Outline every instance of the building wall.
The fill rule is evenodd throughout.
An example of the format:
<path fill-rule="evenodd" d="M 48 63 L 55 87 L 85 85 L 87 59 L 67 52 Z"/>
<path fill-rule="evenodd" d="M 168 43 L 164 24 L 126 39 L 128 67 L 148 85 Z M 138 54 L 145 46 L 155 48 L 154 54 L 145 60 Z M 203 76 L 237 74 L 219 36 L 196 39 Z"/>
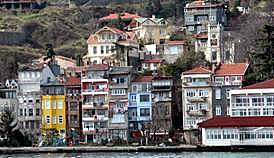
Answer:
<path fill-rule="evenodd" d="M 65 134 L 66 130 L 66 111 L 65 96 L 63 95 L 55 95 L 51 96 L 47 95 L 43 95 L 45 96 L 42 96 L 42 132 L 46 132 L 46 130 L 55 129 L 59 132 L 63 134 Z M 51 122 L 47 123 L 47 116 L 49 116 Z M 62 121 L 59 120 L 61 120 L 60 117 L 62 117 Z M 54 120 L 56 117 L 56 123 L 55 120 Z"/>

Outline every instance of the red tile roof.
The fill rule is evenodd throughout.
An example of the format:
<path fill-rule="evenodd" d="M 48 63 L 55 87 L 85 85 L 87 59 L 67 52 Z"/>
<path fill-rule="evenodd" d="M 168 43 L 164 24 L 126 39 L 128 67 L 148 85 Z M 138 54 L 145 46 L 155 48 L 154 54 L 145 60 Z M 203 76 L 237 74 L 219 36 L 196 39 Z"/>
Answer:
<path fill-rule="evenodd" d="M 81 83 L 81 79 L 78 77 L 70 77 L 70 79 L 69 77 L 65 83 L 65 85 L 80 85 Z"/>
<path fill-rule="evenodd" d="M 160 59 L 147 59 L 142 61 L 145 63 L 161 63 L 163 61 Z"/>
<path fill-rule="evenodd" d="M 250 64 L 244 63 L 237 63 L 233 64 L 222 64 L 216 69 L 214 74 L 217 76 L 230 75 L 244 75 L 249 65 Z"/>
<path fill-rule="evenodd" d="M 171 45 L 182 45 L 187 43 L 187 41 L 185 40 L 176 40 L 172 41 L 167 41 L 166 44 Z"/>
<path fill-rule="evenodd" d="M 96 36 L 92 35 L 90 35 L 87 41 L 88 44 L 97 44 L 98 42 L 98 40 Z"/>
<path fill-rule="evenodd" d="M 136 14 L 131 14 L 126 12 L 124 13 L 120 13 L 121 20 L 122 19 L 129 19 L 140 18 L 140 16 Z M 113 13 L 115 14 L 110 14 L 107 16 L 100 18 L 100 20 L 111 20 L 118 19 L 119 13 Z"/>
<path fill-rule="evenodd" d="M 132 81 L 134 82 L 151 82 L 153 78 L 153 76 L 139 76 L 134 80 Z"/>
<path fill-rule="evenodd" d="M 187 74 L 200 73 L 210 73 L 212 72 L 208 69 L 201 67 L 196 67 L 198 68 L 194 68 L 190 70 L 183 72 L 183 74 Z"/>
<path fill-rule="evenodd" d="M 268 80 L 254 84 L 244 87 L 242 88 L 245 89 L 263 89 L 274 88 L 274 79 L 269 79 L 271 80 Z"/>
<path fill-rule="evenodd" d="M 231 127 L 274 127 L 274 116 L 261 116 L 243 117 L 238 117 L 220 116 L 222 117 L 218 117 L 212 118 L 198 124 L 199 128 L 214 128 Z"/>

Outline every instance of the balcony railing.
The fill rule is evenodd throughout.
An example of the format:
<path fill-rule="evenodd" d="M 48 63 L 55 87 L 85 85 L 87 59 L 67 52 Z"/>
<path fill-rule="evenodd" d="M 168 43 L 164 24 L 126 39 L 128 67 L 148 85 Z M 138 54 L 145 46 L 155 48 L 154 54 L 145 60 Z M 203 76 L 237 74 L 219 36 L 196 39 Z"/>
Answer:
<path fill-rule="evenodd" d="M 232 103 L 232 105 L 231 103 L 232 107 L 240 107 L 238 108 L 242 107 L 246 107 L 251 105 L 248 103 Z"/>
<path fill-rule="evenodd" d="M 202 97 L 187 97 L 187 100 L 190 102 L 202 102 L 206 101 L 206 98 L 208 98 L 204 96 Z"/>
<path fill-rule="evenodd" d="M 187 111 L 188 115 L 193 116 L 203 116 L 207 114 L 208 112 L 208 110 L 204 109 L 200 109 L 202 110 L 194 110 L 196 111 L 192 110 L 189 110 Z"/>

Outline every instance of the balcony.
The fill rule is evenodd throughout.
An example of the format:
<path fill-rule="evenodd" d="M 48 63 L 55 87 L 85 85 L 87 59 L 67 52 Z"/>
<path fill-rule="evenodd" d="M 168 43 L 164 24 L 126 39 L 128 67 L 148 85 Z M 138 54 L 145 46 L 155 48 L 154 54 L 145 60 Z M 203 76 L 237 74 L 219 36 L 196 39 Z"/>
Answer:
<path fill-rule="evenodd" d="M 88 102 L 84 102 L 82 106 L 83 109 L 91 109 L 96 108 L 101 109 L 99 108 L 103 109 L 108 108 L 108 104 L 106 103 L 102 103 Z"/>
<path fill-rule="evenodd" d="M 83 83 L 84 82 L 88 82 L 92 83 L 97 82 L 103 82 L 108 83 L 108 79 L 100 78 L 92 78 L 92 79 L 88 77 L 84 76 L 81 78 L 81 82 Z"/>
<path fill-rule="evenodd" d="M 190 102 L 205 102 L 207 97 L 187 97 L 187 100 Z"/>
<path fill-rule="evenodd" d="M 102 115 L 96 115 L 88 114 L 84 114 L 83 117 L 83 121 L 108 121 L 108 116 Z"/>
<path fill-rule="evenodd" d="M 237 108 L 238 107 L 239 108 L 251 106 L 250 105 L 249 103 L 231 103 L 231 104 L 233 108 Z"/>
<path fill-rule="evenodd" d="M 231 85 L 242 85 L 242 81 L 231 81 Z"/>
<path fill-rule="evenodd" d="M 193 116 L 203 116 L 207 114 L 208 110 L 204 109 L 200 109 L 202 110 L 194 110 L 196 111 L 192 110 L 189 110 L 187 111 L 188 115 Z"/>
<path fill-rule="evenodd" d="M 107 89 L 83 89 L 82 92 L 83 95 L 87 95 L 98 94 L 98 95 L 103 94 L 107 95 L 108 93 Z"/>

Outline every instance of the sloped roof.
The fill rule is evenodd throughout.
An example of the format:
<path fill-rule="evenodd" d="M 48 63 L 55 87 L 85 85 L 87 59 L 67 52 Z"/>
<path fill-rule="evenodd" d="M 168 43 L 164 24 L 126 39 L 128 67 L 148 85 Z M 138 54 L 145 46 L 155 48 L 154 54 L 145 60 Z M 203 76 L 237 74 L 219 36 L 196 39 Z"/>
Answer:
<path fill-rule="evenodd" d="M 244 75 L 247 70 L 247 69 L 249 65 L 250 64 L 244 63 L 237 63 L 233 64 L 222 64 L 215 70 L 215 74 L 216 76 L 225 75 Z"/>
<path fill-rule="evenodd" d="M 170 41 L 169 39 L 166 43 L 166 44 L 171 45 L 183 45 L 187 43 L 187 41 L 185 40 L 176 40 Z"/>
<path fill-rule="evenodd" d="M 92 35 L 90 35 L 87 41 L 88 44 L 94 44 L 98 43 L 98 40 L 96 36 Z"/>
<path fill-rule="evenodd" d="M 245 89 L 263 89 L 274 88 L 274 79 L 269 79 L 271 80 L 268 80 L 254 84 L 244 87 L 242 88 Z"/>
<path fill-rule="evenodd" d="M 132 14 L 127 12 L 123 13 L 120 13 L 120 18 L 123 19 L 129 19 L 140 18 L 140 16 L 136 14 Z M 118 19 L 119 15 L 119 13 L 112 13 L 114 14 L 110 14 L 106 16 L 99 19 L 100 20 L 113 20 Z"/>
<path fill-rule="evenodd" d="M 65 83 L 65 85 L 80 85 L 81 83 L 81 79 L 78 77 L 70 77 L 70 79 L 69 77 Z"/>
<path fill-rule="evenodd" d="M 274 116 L 261 116 L 243 117 L 233 117 L 225 116 L 221 116 L 219 117 L 215 117 L 207 120 L 200 123 L 198 123 L 199 128 L 215 128 L 232 127 L 274 127 Z"/>
<path fill-rule="evenodd" d="M 147 59 L 142 61 L 145 63 L 161 63 L 163 61 L 160 59 Z"/>
<path fill-rule="evenodd" d="M 153 78 L 153 76 L 139 76 L 134 80 L 132 81 L 134 82 L 151 82 Z"/>
<path fill-rule="evenodd" d="M 195 34 L 194 33 L 193 38 L 200 39 L 207 39 L 208 37 L 207 33 L 202 33 L 198 34 Z"/>
<path fill-rule="evenodd" d="M 207 74 L 212 72 L 208 69 L 201 67 L 197 67 L 195 68 L 194 68 L 190 70 L 183 72 L 183 74 L 192 74 L 199 73 L 197 74 L 202 73 L 207 73 Z"/>

